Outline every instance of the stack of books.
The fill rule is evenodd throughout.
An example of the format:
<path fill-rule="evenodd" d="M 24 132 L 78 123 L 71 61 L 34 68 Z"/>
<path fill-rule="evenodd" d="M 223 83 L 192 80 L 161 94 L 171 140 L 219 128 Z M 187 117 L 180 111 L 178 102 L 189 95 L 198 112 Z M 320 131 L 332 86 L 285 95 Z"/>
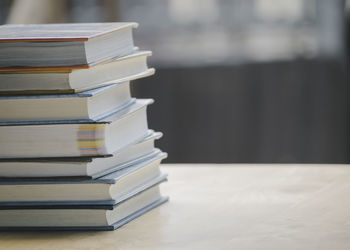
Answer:
<path fill-rule="evenodd" d="M 146 109 L 154 100 L 148 99 L 136 99 L 131 97 L 129 81 L 154 74 L 154 69 L 147 67 L 147 57 L 151 55 L 151 51 L 141 51 L 134 46 L 132 32 L 137 23 L 92 23 L 84 24 L 6 25 L 0 26 L 0 230 L 113 230 L 166 201 L 167 197 L 160 196 L 159 184 L 166 181 L 167 176 L 160 171 L 159 164 L 168 155 L 155 148 L 154 142 L 163 135 L 148 128 Z"/>

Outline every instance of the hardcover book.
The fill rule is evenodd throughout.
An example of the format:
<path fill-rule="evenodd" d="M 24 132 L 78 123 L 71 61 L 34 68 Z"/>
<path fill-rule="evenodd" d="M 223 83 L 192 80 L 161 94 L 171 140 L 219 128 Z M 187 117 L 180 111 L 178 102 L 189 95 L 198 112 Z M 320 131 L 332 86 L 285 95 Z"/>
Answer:
<path fill-rule="evenodd" d="M 129 54 L 133 51 L 134 47 L 132 36 L 132 28 L 138 27 L 136 23 L 78 23 L 74 24 L 42 24 L 20 25 L 0 25 L 0 68 L 24 68 L 39 67 L 46 68 L 51 67 L 59 69 L 68 68 L 86 68 L 90 64 L 99 62 L 108 59 Z"/>
<path fill-rule="evenodd" d="M 95 122 L 60 120 L 56 121 L 18 122 L 0 122 L 0 158 L 31 158 L 54 157 L 100 156 L 109 155 L 126 146 L 134 143 L 144 137 L 148 133 L 148 129 L 146 107 L 154 101 L 151 99 L 139 99 L 123 107 L 117 112 L 113 113 L 109 116 Z"/>
<path fill-rule="evenodd" d="M 133 80 L 154 74 L 154 69 L 147 66 L 147 57 L 151 55 L 151 51 L 133 51 L 132 54 L 118 58 L 114 58 L 105 62 L 92 65 L 82 69 L 62 69 L 58 70 L 37 68 L 21 69 L 16 68 L 12 69 L 0 69 L 0 94 L 5 95 L 12 95 L 19 94 L 23 95 L 34 94 L 47 94 L 76 93 L 100 87 L 123 82 Z"/>
<path fill-rule="evenodd" d="M 52 230 L 57 231 L 62 230 L 66 231 L 79 230 L 95 230 L 107 231 L 114 230 L 152 209 L 167 201 L 168 197 L 161 197 L 159 187 L 160 186 L 156 185 L 144 190 L 143 190 L 123 201 L 115 204 L 107 208 L 102 206 L 89 206 L 81 207 L 72 205 L 64 209 L 55 207 L 45 208 L 39 206 L 25 209 L 20 206 L 9 208 L 0 208 L 0 231 L 48 231 Z"/>
<path fill-rule="evenodd" d="M 0 181 L 0 207 L 2 208 L 15 205 L 19 203 L 22 205 L 38 204 L 42 205 L 49 204 L 61 205 L 84 204 L 94 204 L 105 205 L 117 203 L 127 198 L 134 193 L 161 182 L 166 179 L 166 175 L 161 173 L 159 167 L 161 161 L 168 156 L 166 153 L 159 152 L 150 158 L 136 164 L 108 174 L 99 178 L 90 180 L 78 180 L 69 178 L 52 180 L 41 179 L 37 180 L 33 179 L 26 180 L 20 179 L 4 180 Z"/>
<path fill-rule="evenodd" d="M 101 157 L 83 157 L 57 158 L 12 158 L 0 159 L 0 181 L 8 180 L 12 178 L 38 179 L 42 178 L 46 178 L 55 180 L 59 177 L 65 178 L 65 177 L 81 179 L 95 179 L 107 174 L 141 162 L 149 159 L 158 154 L 161 150 L 154 148 L 154 141 L 162 136 L 162 133 L 149 130 L 147 135 L 134 143 L 123 148 L 117 151 L 112 154 Z"/>
<path fill-rule="evenodd" d="M 29 121 L 33 122 L 38 121 L 65 120 L 78 121 L 87 121 L 85 122 L 97 121 L 105 117 L 118 110 L 122 106 L 132 101 L 130 91 L 129 82 L 122 83 L 87 91 L 79 94 L 43 95 L 4 96 L 0 96 L 0 121 L 4 122 L 9 121 Z"/>

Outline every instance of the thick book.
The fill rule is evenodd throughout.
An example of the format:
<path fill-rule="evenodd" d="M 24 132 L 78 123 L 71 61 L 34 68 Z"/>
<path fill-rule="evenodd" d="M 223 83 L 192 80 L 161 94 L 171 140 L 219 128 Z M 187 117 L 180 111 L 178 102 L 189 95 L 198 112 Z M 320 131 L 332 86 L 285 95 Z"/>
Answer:
<path fill-rule="evenodd" d="M 126 55 L 132 52 L 134 47 L 132 35 L 132 28 L 138 27 L 136 23 L 77 23 L 75 24 L 41 24 L 19 25 L 4 25 L 0 26 L 0 68 L 28 68 L 32 67 L 83 68 L 90 64 L 98 62 L 115 57 Z"/>
<path fill-rule="evenodd" d="M 36 69 L 32 68 L 27 70 L 21 69 L 12 70 L 6 69 L 0 70 L 0 94 L 4 95 L 33 94 L 45 94 L 76 93 L 100 87 L 132 80 L 152 75 L 155 70 L 147 67 L 147 57 L 151 55 L 151 51 L 133 51 L 132 54 L 118 58 L 114 58 L 105 62 L 93 65 L 85 69 L 63 69 L 59 70 L 41 69 Z"/>
<path fill-rule="evenodd" d="M 0 96 L 0 121 L 48 121 L 53 120 L 92 121 L 96 121 L 118 110 L 123 105 L 132 101 L 130 90 L 129 82 L 121 83 L 88 91 L 78 94 L 44 95 L 3 96 Z"/>
<path fill-rule="evenodd" d="M 144 161 L 158 154 L 160 151 L 154 147 L 154 141 L 162 136 L 162 133 L 149 130 L 148 134 L 140 140 L 117 151 L 110 155 L 103 157 L 83 157 L 61 158 L 37 158 L 21 159 L 17 158 L 9 159 L 0 159 L 0 181 L 8 180 L 12 178 L 32 178 L 36 179 L 45 178 L 56 179 L 59 177 L 65 178 L 66 177 L 81 179 L 95 179 L 107 174 Z"/>
<path fill-rule="evenodd" d="M 72 205 L 63 209 L 52 206 L 47 208 L 40 207 L 25 208 L 21 206 L 10 208 L 6 208 L 0 207 L 0 231 L 47 231 L 51 230 L 56 231 L 62 230 L 66 231 L 79 230 L 94 230 L 109 231 L 114 230 L 152 209 L 167 201 L 168 197 L 162 197 L 160 193 L 159 186 L 157 185 L 143 190 L 124 200 L 109 207 L 91 205 L 82 207 Z"/>
<path fill-rule="evenodd" d="M 148 133 L 148 129 L 146 107 L 154 101 L 151 99 L 138 99 L 105 118 L 96 122 L 79 122 L 67 120 L 62 120 L 47 122 L 43 122 L 39 121 L 35 122 L 0 122 L 0 158 L 30 158 L 53 157 L 101 156 L 110 154 L 143 138 Z"/>
<path fill-rule="evenodd" d="M 159 166 L 162 160 L 167 157 L 166 153 L 160 152 L 150 158 L 138 163 L 93 180 L 60 179 L 54 180 L 34 180 L 36 179 L 26 180 L 20 179 L 8 181 L 0 181 L 0 208 L 12 206 L 19 203 L 24 206 L 40 205 L 43 206 L 47 205 L 64 206 L 69 205 L 94 204 L 105 205 L 118 203 L 127 198 L 134 193 L 166 180 L 166 174 L 161 173 Z"/>

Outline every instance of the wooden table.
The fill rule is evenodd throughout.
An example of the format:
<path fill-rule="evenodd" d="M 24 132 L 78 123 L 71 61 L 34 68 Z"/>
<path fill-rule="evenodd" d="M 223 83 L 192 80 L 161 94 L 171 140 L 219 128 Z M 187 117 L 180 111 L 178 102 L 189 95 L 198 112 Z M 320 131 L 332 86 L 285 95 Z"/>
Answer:
<path fill-rule="evenodd" d="M 0 249 L 149 249 L 284 249 L 330 249 L 335 250 L 350 249 L 350 166 L 342 165 L 209 165 L 163 165 L 162 170 L 169 173 L 169 182 L 162 186 L 163 193 L 170 195 L 170 202 L 133 221 L 114 232 L 56 232 L 34 233 L 0 233 Z"/>

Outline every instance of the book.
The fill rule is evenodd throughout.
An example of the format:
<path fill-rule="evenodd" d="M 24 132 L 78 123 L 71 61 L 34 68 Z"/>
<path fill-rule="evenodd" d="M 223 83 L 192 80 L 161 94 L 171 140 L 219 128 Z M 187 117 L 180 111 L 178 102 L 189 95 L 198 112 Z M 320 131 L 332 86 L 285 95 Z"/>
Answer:
<path fill-rule="evenodd" d="M 112 154 L 105 157 L 82 157 L 60 158 L 43 158 L 21 159 L 17 158 L 9 159 L 0 159 L 0 181 L 7 180 L 13 178 L 30 178 L 34 179 L 43 178 L 57 179 L 57 177 L 74 177 L 88 179 L 94 179 L 129 166 L 145 161 L 158 154 L 160 150 L 154 148 L 154 141 L 162 136 L 162 133 L 149 130 L 148 134 L 140 140 L 117 151 Z"/>
<path fill-rule="evenodd" d="M 155 70 L 147 66 L 147 58 L 152 55 L 152 51 L 140 51 L 134 44 L 132 32 L 137 23 L 95 23 L 11 25 L 0 25 L 0 231 L 97 230 L 113 230 L 125 224 L 168 200 L 160 194 L 160 184 L 167 181 L 167 174 L 161 172 L 160 163 L 167 157 L 166 153 L 155 147 L 155 141 L 161 137 L 162 133 L 148 129 L 147 112 L 148 105 L 153 103 L 153 99 L 136 99 L 131 96 L 130 81 L 154 74 Z"/>
<path fill-rule="evenodd" d="M 82 207 L 72 205 L 62 209 L 53 206 L 48 208 L 41 207 L 37 208 L 34 207 L 25 209 L 21 205 L 9 209 L 3 208 L 0 209 L 0 230 L 3 231 L 34 231 L 41 230 L 45 231 L 54 230 L 100 230 L 105 231 L 110 230 L 114 230 L 150 210 L 167 201 L 168 197 L 162 197 L 158 185 L 157 185 L 144 190 L 121 202 L 113 205 L 109 208 L 94 205 Z"/>
<path fill-rule="evenodd" d="M 53 94 L 76 93 L 100 87 L 123 82 L 133 80 L 154 74 L 154 69 L 147 66 L 147 57 L 151 55 L 151 51 L 134 51 L 130 54 L 119 58 L 114 58 L 105 62 L 96 64 L 83 69 L 66 69 L 56 70 L 31 68 L 26 70 L 16 68 L 11 70 L 7 69 L 0 69 L 0 94 L 13 95 L 24 94 Z"/>
<path fill-rule="evenodd" d="M 42 179 L 40 180 L 31 179 L 27 180 L 19 179 L 15 179 L 8 181 L 0 181 L 0 207 L 8 206 L 14 204 L 10 202 L 20 203 L 23 205 L 33 203 L 41 205 L 55 203 L 55 205 L 78 204 L 82 202 L 85 204 L 115 204 L 129 197 L 134 193 L 161 182 L 166 179 L 166 175 L 160 172 L 159 165 L 162 160 L 167 157 L 167 153 L 159 152 L 151 158 L 101 177 L 96 179 L 88 180 L 65 179 L 49 180 Z"/>
<path fill-rule="evenodd" d="M 153 99 L 138 99 L 117 111 L 109 116 L 95 122 L 72 122 L 68 120 L 62 120 L 47 122 L 38 121 L 36 122 L 0 122 L 0 158 L 29 158 L 52 157 L 100 156 L 112 154 L 116 151 L 139 140 L 145 136 L 148 132 L 146 108 L 149 104 L 153 103 Z"/>
<path fill-rule="evenodd" d="M 35 95 L 13 96 L 0 96 L 0 121 L 48 121 L 53 120 L 92 121 L 96 121 L 118 110 L 123 105 L 132 101 L 130 91 L 129 82 L 123 82 L 125 83 L 116 84 L 76 94 L 54 95 Z"/>
<path fill-rule="evenodd" d="M 28 68 L 32 67 L 83 68 L 92 63 L 98 62 L 115 57 L 126 55 L 132 52 L 134 47 L 132 35 L 132 28 L 138 27 L 136 23 L 78 23 L 74 24 L 42 24 L 20 25 L 0 25 L 0 68 Z"/>

